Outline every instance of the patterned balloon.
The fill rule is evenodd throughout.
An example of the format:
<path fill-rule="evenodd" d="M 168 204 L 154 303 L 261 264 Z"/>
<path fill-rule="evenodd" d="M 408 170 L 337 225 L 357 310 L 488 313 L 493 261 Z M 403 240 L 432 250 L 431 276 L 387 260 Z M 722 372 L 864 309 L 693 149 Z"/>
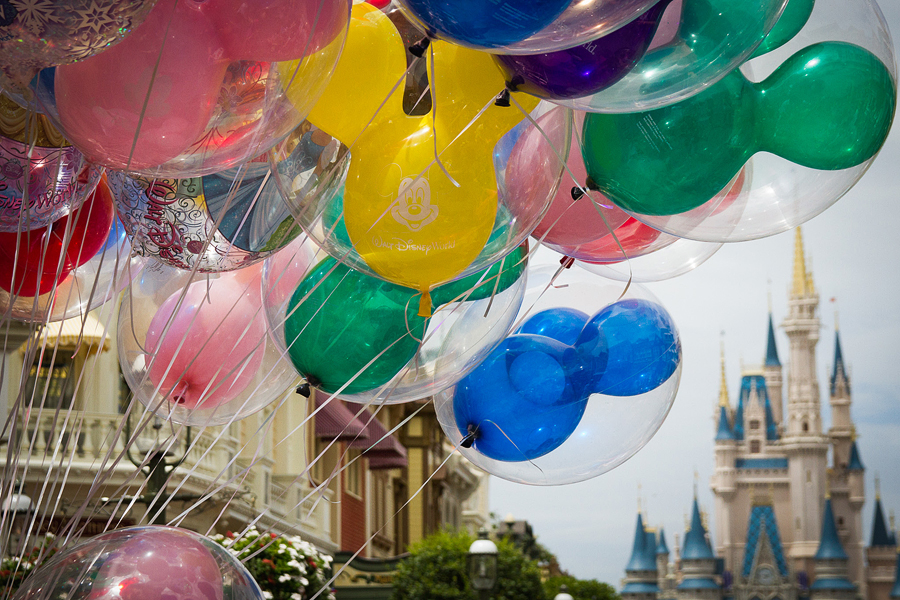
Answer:
<path fill-rule="evenodd" d="M 118 42 L 144 19 L 157 0 L 68 0 L 64 2 L 47 0 L 0 0 L 0 87 L 22 90 L 38 71 L 46 67 L 71 63 L 88 57 Z"/>

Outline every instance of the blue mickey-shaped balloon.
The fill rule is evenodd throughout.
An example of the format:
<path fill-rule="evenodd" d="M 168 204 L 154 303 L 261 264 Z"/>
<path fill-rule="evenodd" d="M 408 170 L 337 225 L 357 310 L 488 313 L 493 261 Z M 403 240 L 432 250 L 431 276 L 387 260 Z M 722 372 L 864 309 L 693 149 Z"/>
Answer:
<path fill-rule="evenodd" d="M 457 384 L 454 394 L 453 407 L 456 424 L 463 436 L 472 435 L 472 447 L 485 456 L 500 461 L 522 461 L 535 459 L 556 449 L 574 432 L 584 412 L 589 394 L 587 388 L 592 378 L 591 365 L 574 347 L 541 335 L 514 334 L 508 337 L 474 370 Z"/>
<path fill-rule="evenodd" d="M 681 344 L 675 325 L 666 310 L 656 303 L 640 299 L 626 299 L 614 303 L 606 307 L 593 316 L 580 335 L 575 345 L 582 353 L 597 353 L 598 349 L 606 355 L 605 369 L 596 372 L 589 385 L 589 392 L 615 396 L 633 396 L 648 392 L 660 386 L 676 371 L 681 359 Z"/>
<path fill-rule="evenodd" d="M 516 332 L 525 334 L 542 335 L 556 340 L 568 345 L 574 345 L 584 327 L 590 320 L 590 316 L 583 312 L 572 308 L 559 307 L 544 310 L 533 315 L 520 326 Z"/>

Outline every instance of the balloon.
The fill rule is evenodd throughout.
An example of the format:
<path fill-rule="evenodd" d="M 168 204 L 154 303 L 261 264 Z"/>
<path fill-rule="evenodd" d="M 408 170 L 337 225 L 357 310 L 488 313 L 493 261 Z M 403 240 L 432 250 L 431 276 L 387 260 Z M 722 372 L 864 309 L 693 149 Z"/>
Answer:
<path fill-rule="evenodd" d="M 584 328 L 590 320 L 590 316 L 583 312 L 572 308 L 561 307 L 542 311 L 532 316 L 517 329 L 515 333 L 524 334 L 539 335 L 551 338 L 567 345 L 574 346 Z"/>
<path fill-rule="evenodd" d="M 494 55 L 494 60 L 506 79 L 509 89 L 528 93 L 549 100 L 581 97 L 591 95 L 612 85 L 626 75 L 637 63 L 646 51 L 656 31 L 663 12 L 672 0 L 662 0 L 633 21 L 613 32 L 584 44 L 549 53 L 521 55 Z"/>
<path fill-rule="evenodd" d="M 806 167 L 822 170 L 848 169 L 872 158 L 882 146 L 892 122 L 897 92 L 890 72 L 878 58 L 858 46 L 842 43 L 819 43 L 796 53 L 760 84 L 749 83 L 738 70 L 704 92 L 688 100 L 651 112 L 616 115 L 589 114 L 585 120 L 583 152 L 588 173 L 603 193 L 624 209 L 651 215 L 666 215 L 684 212 L 700 206 L 724 188 L 753 154 L 766 150 Z"/>
<path fill-rule="evenodd" d="M 372 389 L 388 381 L 414 356 L 427 324 L 427 319 L 417 316 L 418 302 L 415 291 L 369 277 L 331 259 L 325 259 L 302 282 L 292 296 L 285 324 L 285 336 L 289 354 L 296 368 L 313 385 L 331 394 L 339 389 L 351 393 Z"/>
<path fill-rule="evenodd" d="M 551 452 L 565 442 L 578 425 L 587 404 L 586 386 L 590 378 L 590 364 L 572 347 L 547 337 L 519 334 L 508 337 L 474 370 L 456 385 L 453 400 L 453 409 L 457 428 L 463 435 L 474 434 L 472 448 L 485 456 L 502 461 L 523 461 L 532 460 Z"/>
<path fill-rule="evenodd" d="M 788 0 L 683 0 L 672 4 L 666 13 L 680 10 L 677 29 L 671 39 L 660 45 L 654 41 L 638 63 L 616 83 L 592 95 L 579 98 L 562 99 L 557 102 L 573 109 L 604 113 L 627 113 L 650 110 L 681 101 L 703 91 L 743 63 L 759 45 L 776 23 Z M 790 0 L 802 3 L 807 0 Z"/>
<path fill-rule="evenodd" d="M 679 276 L 692 270 L 702 264 L 722 247 L 723 243 L 697 241 L 673 236 L 642 226 L 648 231 L 656 232 L 658 236 L 655 243 L 651 243 L 642 251 L 636 253 L 626 261 L 600 262 L 576 261 L 576 265 L 590 272 L 606 278 L 624 282 L 647 282 L 660 281 Z"/>
<path fill-rule="evenodd" d="M 608 356 L 604 370 L 595 372 L 588 388 L 593 393 L 617 396 L 634 396 L 648 392 L 658 387 L 672 376 L 680 364 L 681 348 L 678 333 L 668 313 L 659 304 L 639 299 L 630 299 L 613 303 L 594 315 L 584 328 L 575 344 L 577 349 L 603 347 Z"/>
<path fill-rule="evenodd" d="M 351 40 L 335 75 L 310 119 L 318 128 L 337 136 L 344 145 L 354 147 L 343 195 L 344 224 L 358 259 L 350 256 L 351 265 L 370 271 L 389 281 L 421 292 L 420 315 L 430 315 L 430 290 L 437 285 L 486 267 L 485 263 L 474 264 L 493 231 L 498 211 L 497 180 L 491 153 L 501 137 L 522 119 L 518 110 L 490 105 L 503 84 L 486 55 L 447 44 L 434 44 L 433 127 L 431 114 L 411 117 L 403 111 L 404 90 L 399 86 L 387 99 L 379 93 L 371 96 L 358 84 L 371 76 L 353 77 L 362 64 L 375 63 L 386 82 L 397 82 L 405 72 L 404 48 L 396 28 L 375 8 L 362 4 L 355 8 Z M 377 115 L 361 113 L 348 120 L 344 108 L 350 100 L 345 93 L 350 86 L 361 91 L 363 106 L 383 106 Z M 308 218 L 300 219 L 307 231 L 315 235 L 313 222 L 322 212 L 300 209 Z M 511 235 L 502 253 L 489 256 L 494 261 L 522 241 Z M 518 100 L 526 110 L 532 110 L 537 102 L 524 96 Z M 358 29 L 364 36 L 365 43 L 353 41 Z M 343 261 L 347 253 L 333 250 L 325 247 Z M 335 92 L 344 97 L 332 105 Z"/>
<path fill-rule="evenodd" d="M 229 278 L 217 281 L 212 291 L 205 281 L 194 282 L 183 292 L 177 291 L 165 300 L 151 319 L 146 338 L 146 347 L 149 378 L 171 402 L 189 409 L 200 407 L 209 409 L 226 403 L 238 396 L 250 383 L 262 362 L 265 349 L 265 322 L 260 310 L 257 288 Z"/>
<path fill-rule="evenodd" d="M 74 214 L 61 217 L 48 226 L 20 232 L 0 232 L 0 288 L 11 294 L 30 297 L 46 294 L 52 290 L 76 268 L 84 264 L 97 254 L 106 243 L 115 217 L 112 195 L 104 177 L 83 204 L 74 210 Z"/>
<path fill-rule="evenodd" d="M 69 2 L 4 2 L 0 13 L 0 86 L 6 89 L 23 90 L 38 71 L 43 68 L 82 60 L 117 43 L 142 22 L 156 0 L 95 0 L 88 4 Z"/>
<path fill-rule="evenodd" d="M 135 241 L 135 246 L 142 255 L 154 257 L 172 266 L 188 270 L 197 265 L 199 271 L 214 272 L 238 269 L 260 261 L 286 245 L 301 232 L 295 222 L 271 175 L 269 162 L 265 156 L 239 166 L 201 177 L 179 179 L 130 177 L 122 173 L 111 173 L 109 177 L 116 195 L 119 214 Z"/>
<path fill-rule="evenodd" d="M 577 421 L 567 410 L 576 408 L 561 402 L 558 417 L 551 413 L 554 396 L 559 382 L 557 369 L 549 369 L 545 388 L 530 375 L 544 372 L 542 367 L 553 367 L 545 358 L 531 355 L 513 368 L 514 361 L 493 364 L 494 373 L 486 373 L 490 358 L 468 377 L 483 373 L 484 377 L 460 394 L 463 383 L 435 395 L 434 402 L 437 419 L 450 443 L 480 469 L 507 480 L 536 485 L 557 485 L 582 481 L 604 473 L 621 464 L 646 444 L 660 427 L 674 401 L 680 381 L 681 361 L 669 378 L 648 393 L 628 397 L 596 394 L 590 387 L 592 381 L 607 371 L 607 360 L 615 367 L 616 337 L 608 341 L 605 328 L 588 326 L 587 333 L 580 333 L 588 315 L 596 315 L 616 302 L 634 300 L 658 306 L 658 300 L 641 284 L 632 284 L 623 292 L 624 285 L 605 280 L 582 270 L 546 266 L 529 269 L 528 287 L 520 314 L 521 328 L 506 339 L 530 338 L 567 348 L 585 368 L 589 381 L 581 396 L 588 398 Z M 486 424 L 483 432 L 497 442 L 504 454 L 488 455 L 478 445 L 479 439 L 462 441 L 469 431 L 468 423 L 459 424 L 457 406 L 461 399 L 496 421 L 517 446 L 534 451 L 534 457 L 526 461 L 494 425 Z M 551 438 L 551 432 L 543 428 L 549 423 L 559 427 L 561 443 L 544 454 L 539 448 L 543 439 Z M 521 332 L 542 330 L 559 338 L 581 337 L 580 344 L 575 347 L 539 334 Z M 538 397 L 543 403 L 531 402 Z"/>
<path fill-rule="evenodd" d="M 461 0 L 451 3 L 432 0 L 401 0 L 399 4 L 409 18 L 432 37 L 436 37 L 474 48 L 497 48 L 522 41 L 550 24 L 566 9 L 571 0 L 548 0 L 538 3 L 521 0 Z"/>
<path fill-rule="evenodd" d="M 524 248 L 515 251 L 515 261 L 512 256 L 481 274 L 434 289 L 434 300 L 440 304 L 425 325 L 424 332 L 414 335 L 422 341 L 402 339 L 397 345 L 408 343 L 414 354 L 402 365 L 399 357 L 390 367 L 378 357 L 372 367 L 384 368 L 378 384 L 368 381 L 373 388 L 361 390 L 349 387 L 339 393 L 341 398 L 360 403 L 394 404 L 427 397 L 454 384 L 480 362 L 510 329 L 520 306 L 525 287 L 525 262 L 527 253 Z M 316 310 L 315 297 L 307 297 L 292 314 L 291 296 L 305 275 L 306 287 L 326 263 L 335 264 L 331 258 L 313 268 L 311 255 L 312 243 L 301 237 L 288 248 L 267 259 L 263 281 L 266 315 L 272 337 L 283 349 L 289 346 L 286 322 L 300 313 L 314 313 L 301 335 L 326 325 L 327 316 Z M 343 348 L 324 354 L 328 338 L 323 334 L 321 343 L 307 338 L 306 348 L 295 342 L 294 347 L 304 360 L 322 365 L 314 373 L 328 372 L 333 375 L 333 365 L 346 366 L 345 381 L 339 380 L 328 388 L 321 382 L 316 386 L 330 394 L 348 380 L 400 334 L 395 331 L 391 339 L 378 346 L 379 341 L 369 342 L 370 336 L 379 334 L 373 328 L 374 318 L 367 322 L 368 314 L 347 313 L 336 314 L 332 329 L 347 324 L 347 333 L 364 336 L 372 348 L 362 356 L 348 355 Z M 391 290 L 390 284 L 354 271 L 348 276 L 365 282 L 364 289 L 375 285 Z M 392 308 L 390 320 L 402 327 L 406 326 L 402 312 L 406 305 Z M 394 286 L 396 294 L 415 298 L 415 291 Z M 327 296 L 327 302 L 338 302 L 324 290 L 316 290 L 313 294 Z M 330 273 L 319 288 L 338 274 Z M 342 280 L 336 293 L 349 283 Z M 372 374 L 367 371 L 360 378 Z"/>
<path fill-rule="evenodd" d="M 775 25 L 763 40 L 751 57 L 754 58 L 782 46 L 799 33 L 809 19 L 816 0 L 790 0 Z"/>
<path fill-rule="evenodd" d="M 260 600 L 262 592 L 245 567 L 222 546 L 192 531 L 170 527 L 147 526 L 115 530 L 65 547 L 37 568 L 18 590 L 22 598 L 76 597 L 97 600 L 147 600 L 153 598 L 165 598 L 172 600 Z"/>
<path fill-rule="evenodd" d="M 161 0 L 143 23 L 120 45 L 91 59 L 57 68 L 55 77 L 40 77 L 37 96 L 46 113 L 57 116 L 62 130 L 91 161 L 116 169 L 163 177 L 201 176 L 248 161 L 266 151 L 299 124 L 325 86 L 342 47 L 349 10 L 347 0 L 280 0 L 260 5 L 229 0 L 195 3 Z"/>
<path fill-rule="evenodd" d="M 86 185 L 78 185 L 78 176 L 85 166 L 82 155 L 42 116 L 18 105 L 0 93 L 0 232 L 12 232 L 43 227 L 77 207 L 98 181 L 94 178 Z"/>

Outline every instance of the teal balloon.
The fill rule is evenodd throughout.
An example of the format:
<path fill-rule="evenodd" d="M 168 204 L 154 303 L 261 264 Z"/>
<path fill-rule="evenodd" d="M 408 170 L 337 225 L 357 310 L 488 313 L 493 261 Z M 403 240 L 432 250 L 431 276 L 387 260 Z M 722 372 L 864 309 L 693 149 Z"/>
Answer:
<path fill-rule="evenodd" d="M 790 0 L 773 28 L 763 40 L 751 57 L 752 59 L 774 50 L 791 40 L 803 27 L 807 22 L 814 8 L 815 0 Z"/>
<path fill-rule="evenodd" d="M 341 187 L 333 199 L 325 207 L 322 214 L 322 224 L 330 239 L 339 241 L 343 245 L 348 248 L 353 246 L 347 231 L 343 216 L 343 205 L 344 187 Z"/>
<path fill-rule="evenodd" d="M 703 92 L 676 104 L 646 112 L 618 114 L 589 114 L 585 117 L 582 150 L 587 172 L 600 191 L 625 210 L 648 215 L 669 215 L 682 213 L 702 205 L 725 188 L 752 155 L 765 150 L 805 167 L 822 170 L 850 169 L 873 157 L 884 143 L 892 123 L 896 102 L 896 85 L 887 67 L 875 56 L 861 47 L 841 42 L 825 42 L 809 46 L 791 57 L 763 82 L 751 83 L 737 69 Z"/>
<path fill-rule="evenodd" d="M 428 319 L 418 316 L 419 292 L 362 274 L 328 257 L 303 279 L 290 300 L 284 329 L 289 356 L 296 369 L 314 386 L 332 394 L 349 382 L 341 393 L 350 394 L 376 389 L 391 380 L 415 355 L 428 324 Z"/>
<path fill-rule="evenodd" d="M 502 259 L 494 263 L 488 268 L 466 277 L 437 287 L 431 293 L 432 301 L 435 307 L 455 301 L 473 301 L 483 299 L 504 291 L 514 284 L 523 274 L 527 265 L 528 248 L 524 245 L 516 248 Z"/>

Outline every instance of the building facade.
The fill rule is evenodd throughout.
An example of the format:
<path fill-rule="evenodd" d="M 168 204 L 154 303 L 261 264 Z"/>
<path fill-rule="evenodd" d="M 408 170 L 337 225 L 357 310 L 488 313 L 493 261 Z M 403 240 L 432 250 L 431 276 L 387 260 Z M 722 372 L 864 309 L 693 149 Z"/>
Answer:
<path fill-rule="evenodd" d="M 831 377 L 822 391 L 816 375 L 820 322 L 818 314 L 819 300 L 811 272 L 807 271 L 801 231 L 796 229 L 792 277 L 787 314 L 781 324 L 789 340 L 787 369 L 783 368 L 776 342 L 774 318 L 769 314 L 766 352 L 762 368 L 743 370 L 737 401 L 730 401 L 722 356 L 720 398 L 715 413 L 715 468 L 710 485 L 714 495 L 715 532 L 706 532 L 695 498 L 694 515 L 677 564 L 658 564 L 656 572 L 627 570 L 622 596 L 630 600 L 650 598 L 765 600 L 794 600 L 799 598 L 888 600 L 896 582 L 897 558 L 896 535 L 887 527 L 880 498 L 875 497 L 873 530 L 866 545 L 862 522 L 865 470 L 857 443 L 851 412 L 851 381 L 836 331 Z M 821 399 L 825 391 L 832 425 L 824 430 Z M 674 591 L 664 583 L 674 579 Z M 658 580 L 651 589 L 654 574 Z"/>

